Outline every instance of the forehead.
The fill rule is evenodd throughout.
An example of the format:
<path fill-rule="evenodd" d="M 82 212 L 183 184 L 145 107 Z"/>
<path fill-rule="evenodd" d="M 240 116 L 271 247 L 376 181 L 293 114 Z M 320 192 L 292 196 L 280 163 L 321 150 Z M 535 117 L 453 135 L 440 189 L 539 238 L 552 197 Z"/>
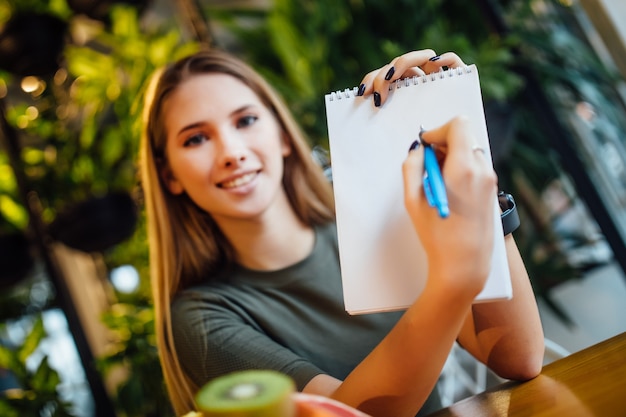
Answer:
<path fill-rule="evenodd" d="M 163 104 L 164 113 L 166 121 L 171 118 L 170 115 L 177 117 L 184 115 L 193 115 L 201 112 L 205 114 L 209 112 L 216 115 L 225 114 L 244 105 L 260 105 L 261 101 L 254 91 L 241 81 L 231 75 L 218 73 L 194 75 L 184 81 L 175 88 Z"/>

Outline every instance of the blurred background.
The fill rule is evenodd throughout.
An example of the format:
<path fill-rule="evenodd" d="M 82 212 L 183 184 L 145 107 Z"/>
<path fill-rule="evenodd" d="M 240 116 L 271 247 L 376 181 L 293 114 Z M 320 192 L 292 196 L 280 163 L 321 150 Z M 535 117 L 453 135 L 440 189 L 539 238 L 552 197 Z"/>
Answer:
<path fill-rule="evenodd" d="M 323 94 L 358 84 L 363 74 L 407 50 L 431 48 L 438 52 L 453 51 L 479 68 L 493 157 L 501 188 L 515 195 L 523 226 L 514 233 L 527 266 L 541 311 L 546 336 L 572 353 L 626 330 L 626 4 L 621 0 L 317 0 L 233 1 L 187 0 L 0 0 L 0 416 L 173 416 L 165 395 L 154 339 L 142 197 L 136 170 L 141 95 L 152 70 L 207 45 L 232 51 L 257 67 L 285 98 L 320 155 L 328 149 Z"/>

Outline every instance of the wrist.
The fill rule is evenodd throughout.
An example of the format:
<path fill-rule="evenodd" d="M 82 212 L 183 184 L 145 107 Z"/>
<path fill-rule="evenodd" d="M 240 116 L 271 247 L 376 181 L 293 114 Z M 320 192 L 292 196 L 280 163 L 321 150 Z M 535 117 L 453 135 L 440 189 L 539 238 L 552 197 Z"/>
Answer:
<path fill-rule="evenodd" d="M 504 192 L 503 190 L 498 193 L 498 201 L 502 212 L 501 214 L 501 218 L 504 236 L 508 235 L 517 229 L 520 225 L 520 221 L 519 216 L 516 205 L 514 199 L 512 195 Z"/>

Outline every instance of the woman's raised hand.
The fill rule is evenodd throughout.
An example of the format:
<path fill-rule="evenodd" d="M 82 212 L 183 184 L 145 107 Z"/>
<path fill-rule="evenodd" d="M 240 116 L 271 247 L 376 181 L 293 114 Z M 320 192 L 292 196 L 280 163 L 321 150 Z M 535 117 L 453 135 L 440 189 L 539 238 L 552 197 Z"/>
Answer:
<path fill-rule="evenodd" d="M 497 187 L 497 177 L 484 149 L 477 146 L 470 127 L 471 121 L 463 117 L 458 117 L 437 128 L 424 132 L 421 138 L 436 149 L 446 187 L 450 212 L 448 218 L 441 218 L 435 208 L 428 205 L 423 189 L 423 145 L 411 150 L 403 165 L 404 190 L 405 206 L 428 257 L 429 270 L 434 270 L 445 279 L 442 284 L 448 283 L 457 289 L 460 279 L 464 288 L 469 288 L 477 294 L 482 288 L 490 270 L 493 242 L 495 206 Z"/>
<path fill-rule="evenodd" d="M 438 71 L 444 66 L 453 68 L 465 65 L 459 56 L 454 53 L 450 52 L 438 55 L 434 51 L 429 49 L 425 49 L 406 53 L 393 59 L 389 64 L 368 73 L 362 80 L 357 93 L 362 96 L 373 95 L 374 104 L 378 107 L 384 103 L 388 95 L 389 87 L 390 83 L 398 79 L 418 75 L 423 75 Z"/>

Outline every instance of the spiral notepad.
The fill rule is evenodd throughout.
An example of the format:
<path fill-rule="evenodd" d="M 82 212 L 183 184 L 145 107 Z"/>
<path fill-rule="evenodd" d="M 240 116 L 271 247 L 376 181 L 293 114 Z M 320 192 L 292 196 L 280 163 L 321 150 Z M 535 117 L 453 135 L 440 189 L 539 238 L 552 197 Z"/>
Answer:
<path fill-rule="evenodd" d="M 325 97 L 333 181 L 335 197 L 339 251 L 345 307 L 350 314 L 357 314 L 405 309 L 413 303 L 425 284 L 427 269 L 425 253 L 404 207 L 402 173 L 401 166 L 413 141 L 417 138 L 421 124 L 427 129 L 441 125 L 458 115 L 466 115 L 469 119 L 479 146 L 490 149 L 477 69 L 475 64 L 423 76 L 401 79 L 391 84 L 388 98 L 382 107 L 375 107 L 371 97 L 357 97 L 357 87 L 329 93 Z M 494 199 L 494 249 L 491 272 L 486 284 L 476 301 L 512 298 L 512 291 L 497 200 Z"/>

